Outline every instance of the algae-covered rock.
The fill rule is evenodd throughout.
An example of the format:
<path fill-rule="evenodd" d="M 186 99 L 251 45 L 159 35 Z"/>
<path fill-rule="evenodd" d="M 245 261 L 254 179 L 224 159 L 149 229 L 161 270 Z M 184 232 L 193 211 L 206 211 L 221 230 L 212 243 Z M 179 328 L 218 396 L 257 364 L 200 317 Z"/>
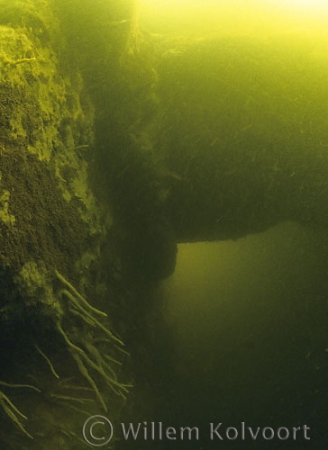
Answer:
<path fill-rule="evenodd" d="M 9 191 L 5 190 L 3 190 L 1 195 L 0 196 L 0 220 L 6 225 L 14 225 L 15 223 L 15 217 L 8 212 L 10 195 Z"/>
<path fill-rule="evenodd" d="M 122 399 L 127 395 L 129 385 L 120 381 L 119 374 L 123 355 L 121 339 L 112 331 L 112 321 L 105 310 L 106 278 L 95 275 L 101 266 L 101 249 L 112 225 L 112 217 L 108 207 L 100 203 L 95 197 L 89 177 L 89 163 L 95 150 L 94 127 L 95 105 L 87 90 L 81 70 L 71 68 L 68 63 L 66 48 L 69 44 L 61 30 L 52 2 L 45 0 L 6 1 L 0 0 L 0 245 L 0 353 L 3 363 L 0 372 L 0 415 L 4 424 L 0 432 L 0 440 L 7 449 L 29 449 L 76 448 L 85 442 L 80 438 L 84 415 L 107 410 L 107 404 L 111 405 L 113 418 L 117 416 Z"/>

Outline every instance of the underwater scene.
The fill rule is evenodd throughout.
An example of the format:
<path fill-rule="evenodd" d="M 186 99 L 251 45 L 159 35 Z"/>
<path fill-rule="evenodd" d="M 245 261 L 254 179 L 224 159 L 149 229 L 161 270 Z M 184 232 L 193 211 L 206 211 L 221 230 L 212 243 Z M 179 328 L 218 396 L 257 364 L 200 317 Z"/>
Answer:
<path fill-rule="evenodd" d="M 4 450 L 79 450 L 97 448 L 117 450 L 322 450 L 328 448 L 328 3 L 315 0 L 0 0 L 0 448 Z"/>

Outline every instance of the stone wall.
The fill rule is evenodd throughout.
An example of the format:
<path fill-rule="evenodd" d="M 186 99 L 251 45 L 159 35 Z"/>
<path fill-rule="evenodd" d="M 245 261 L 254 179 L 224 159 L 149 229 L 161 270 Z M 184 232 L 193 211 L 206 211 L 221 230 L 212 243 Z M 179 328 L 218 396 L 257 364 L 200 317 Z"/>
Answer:
<path fill-rule="evenodd" d="M 108 205 L 96 196 L 90 177 L 90 166 L 96 151 L 96 109 L 99 105 L 90 85 L 90 73 L 85 72 L 93 58 L 93 51 L 82 44 L 86 57 L 80 58 L 79 38 L 89 31 L 83 18 L 74 18 L 76 4 L 65 2 L 65 11 L 58 12 L 59 2 L 37 0 L 16 1 L 0 1 L 0 239 L 1 243 L 0 264 L 0 351 L 3 362 L 0 374 L 0 410 L 3 426 L 0 431 L 0 438 L 7 449 L 23 449 L 81 448 L 81 426 L 86 413 L 106 411 L 110 403 L 111 416 L 115 418 L 129 389 L 129 383 L 122 382 L 119 374 L 125 353 L 122 340 L 113 331 L 113 310 L 118 299 L 109 298 L 113 277 L 117 276 L 116 254 L 104 259 L 112 233 L 113 217 Z M 98 61 L 98 67 L 117 65 L 118 53 L 125 51 L 126 37 L 121 47 L 117 36 L 112 43 L 113 55 L 108 55 L 108 62 Z M 114 7 L 112 20 L 120 25 L 123 20 Z M 77 28 L 68 33 L 67 17 Z"/>

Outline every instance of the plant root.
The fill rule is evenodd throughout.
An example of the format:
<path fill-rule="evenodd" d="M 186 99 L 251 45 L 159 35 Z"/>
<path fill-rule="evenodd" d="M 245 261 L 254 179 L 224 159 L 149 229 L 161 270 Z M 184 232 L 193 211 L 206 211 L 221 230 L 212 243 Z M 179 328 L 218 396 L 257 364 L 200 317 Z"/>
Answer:
<path fill-rule="evenodd" d="M 60 378 L 58 374 L 54 368 L 53 364 L 43 351 L 37 346 L 39 345 L 34 344 L 34 346 L 39 354 L 44 358 L 48 365 L 51 371 L 55 378 L 59 379 Z"/>
<path fill-rule="evenodd" d="M 113 340 L 124 347 L 124 343 L 102 324 L 92 313 L 97 314 L 104 317 L 108 317 L 106 313 L 97 309 L 88 303 L 87 301 L 57 270 L 55 272 L 58 279 L 68 287 L 72 292 L 65 289 L 61 291 L 61 295 L 65 295 L 71 302 L 71 306 L 70 308 L 73 313 L 81 317 L 83 321 L 95 327 L 98 327 Z"/>
<path fill-rule="evenodd" d="M 1 391 L 0 392 L 0 404 L 6 414 L 23 433 L 31 439 L 33 439 L 33 436 L 28 433 L 24 427 L 24 426 L 21 421 L 21 419 L 27 420 L 27 418 L 12 402 L 8 397 L 8 396 Z M 15 385 L 13 385 L 9 387 L 22 387 L 22 385 L 13 386 Z M 2 382 L 1 382 L 1 384 L 8 385 Z"/>
<path fill-rule="evenodd" d="M 63 320 L 57 320 L 55 324 L 58 332 L 64 340 L 68 350 L 75 362 L 81 374 L 88 382 L 104 410 L 107 411 L 107 407 L 93 374 L 98 375 L 114 393 L 125 398 L 131 385 L 119 382 L 113 365 L 120 366 L 121 363 L 108 355 L 102 355 L 96 345 L 98 332 L 100 341 L 105 341 L 119 349 L 125 344 L 117 337 L 104 325 L 99 320 L 96 316 L 107 317 L 107 314 L 90 305 L 84 297 L 56 270 L 56 276 L 66 287 L 59 292 L 59 296 L 67 301 L 67 310 L 85 325 L 85 329 L 78 335 L 75 326 L 67 320 L 67 324 L 63 326 Z M 94 333 L 96 336 L 95 340 L 93 337 Z"/>

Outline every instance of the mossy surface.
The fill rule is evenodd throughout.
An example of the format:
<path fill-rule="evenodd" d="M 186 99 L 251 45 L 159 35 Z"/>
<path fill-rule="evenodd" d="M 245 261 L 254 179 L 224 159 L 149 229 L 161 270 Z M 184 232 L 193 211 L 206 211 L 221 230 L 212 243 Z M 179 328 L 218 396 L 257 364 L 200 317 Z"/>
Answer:
<path fill-rule="evenodd" d="M 7 201 L 8 207 L 6 220 L 2 219 L 0 224 L 1 248 L 0 264 L 5 267 L 10 267 L 13 272 L 19 271 L 24 264 L 31 260 L 43 261 L 48 270 L 57 268 L 66 272 L 70 272 L 71 261 L 77 260 L 82 254 L 87 236 L 87 230 L 76 208 L 62 197 L 54 171 L 44 162 L 40 161 L 37 157 L 18 147 L 10 148 L 6 147 L 1 150 L 0 161 L 2 178 L 0 183 L 3 199 L 6 192 L 11 194 Z"/>
<path fill-rule="evenodd" d="M 87 163 L 84 157 L 87 151 L 91 151 L 93 144 L 93 124 L 94 108 L 84 88 L 82 77 L 79 72 L 67 74 L 63 72 L 58 56 L 63 40 L 60 35 L 58 22 L 47 2 L 13 2 L 10 6 L 6 4 L 0 12 L 0 37 L 1 41 L 0 58 L 0 145 L 23 146 L 28 152 L 36 155 L 40 160 L 51 163 L 64 197 L 68 202 L 77 197 L 85 205 L 79 209 L 81 215 L 95 233 L 100 231 L 99 212 L 88 183 Z"/>
<path fill-rule="evenodd" d="M 73 449 L 87 447 L 81 436 L 81 425 L 86 415 L 98 412 L 108 405 L 112 408 L 112 415 L 117 417 L 123 399 L 115 394 L 120 392 L 121 385 L 118 379 L 122 354 L 110 341 L 112 322 L 103 311 L 99 319 L 94 317 L 95 311 L 106 306 L 106 274 L 103 268 L 99 277 L 101 248 L 112 223 L 110 210 L 97 202 L 89 181 L 89 161 L 93 159 L 94 144 L 94 107 L 79 69 L 69 67 L 63 55 L 67 42 L 49 0 L 0 1 L 0 292 L 0 353 L 3 363 L 0 373 L 0 397 L 0 415 L 4 425 L 0 430 L 0 441 L 9 449 L 49 450 L 54 448 Z M 28 390 L 8 385 L 9 382 L 31 384 L 38 390 Z M 56 273 L 63 274 L 59 280 Z"/>

